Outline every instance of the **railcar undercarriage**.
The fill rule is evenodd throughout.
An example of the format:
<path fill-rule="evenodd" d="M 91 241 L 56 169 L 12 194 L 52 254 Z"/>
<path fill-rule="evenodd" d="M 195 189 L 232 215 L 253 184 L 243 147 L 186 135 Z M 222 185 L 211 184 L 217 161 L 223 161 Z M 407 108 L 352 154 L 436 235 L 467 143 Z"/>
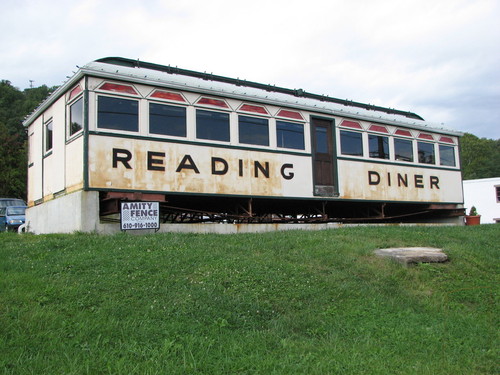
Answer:
<path fill-rule="evenodd" d="M 100 215 L 102 221 L 117 221 L 116 214 L 120 214 L 120 201 L 160 201 L 160 223 L 231 223 L 239 224 L 266 223 L 324 223 L 328 222 L 351 223 L 385 223 L 428 222 L 439 221 L 464 216 L 464 209 L 455 204 L 440 204 L 377 202 L 337 200 L 317 200 L 250 198 L 206 196 L 166 195 L 134 193 L 100 192 Z"/>

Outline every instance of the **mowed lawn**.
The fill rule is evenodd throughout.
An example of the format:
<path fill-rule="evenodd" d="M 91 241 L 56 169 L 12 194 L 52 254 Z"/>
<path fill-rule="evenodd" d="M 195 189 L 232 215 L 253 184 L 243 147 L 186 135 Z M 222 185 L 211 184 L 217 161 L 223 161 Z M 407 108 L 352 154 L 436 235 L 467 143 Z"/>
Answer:
<path fill-rule="evenodd" d="M 430 374 L 499 374 L 499 284 L 500 225 L 483 225 L 478 227 L 356 227 L 314 232 L 302 231 L 230 235 L 174 234 L 100 236 L 92 234 L 38 235 L 0 234 L 0 374 Z M 451 260 L 444 264 L 424 264 L 408 267 L 373 256 L 373 249 L 399 246 L 427 246 L 443 248 Z"/>

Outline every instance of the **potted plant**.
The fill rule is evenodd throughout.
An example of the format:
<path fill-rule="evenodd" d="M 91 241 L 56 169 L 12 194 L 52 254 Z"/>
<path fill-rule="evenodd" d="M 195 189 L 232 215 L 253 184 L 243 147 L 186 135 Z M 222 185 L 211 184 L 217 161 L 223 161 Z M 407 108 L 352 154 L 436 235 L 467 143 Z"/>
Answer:
<path fill-rule="evenodd" d="M 479 225 L 480 223 L 480 221 L 481 215 L 478 215 L 477 210 L 473 205 L 470 209 L 469 214 L 465 216 L 465 224 L 468 225 Z"/>

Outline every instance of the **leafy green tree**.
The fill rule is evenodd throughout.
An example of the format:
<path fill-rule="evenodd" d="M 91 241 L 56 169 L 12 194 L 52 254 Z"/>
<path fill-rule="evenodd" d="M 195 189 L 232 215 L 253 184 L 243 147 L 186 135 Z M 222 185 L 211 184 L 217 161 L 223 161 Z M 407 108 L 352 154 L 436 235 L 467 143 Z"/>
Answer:
<path fill-rule="evenodd" d="M 463 176 L 464 180 L 485 178 L 500 177 L 500 140 L 494 140 L 485 138 L 481 138 L 469 133 L 465 133 L 461 140 L 461 156 Z"/>

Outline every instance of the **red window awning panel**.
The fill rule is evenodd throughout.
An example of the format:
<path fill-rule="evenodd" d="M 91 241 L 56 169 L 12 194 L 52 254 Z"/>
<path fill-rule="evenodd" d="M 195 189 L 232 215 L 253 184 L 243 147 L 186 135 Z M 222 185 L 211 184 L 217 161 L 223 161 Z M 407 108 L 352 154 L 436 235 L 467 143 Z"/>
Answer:
<path fill-rule="evenodd" d="M 411 137 L 412 135 L 410 131 L 401 129 L 397 129 L 395 133 L 397 135 Z"/>
<path fill-rule="evenodd" d="M 229 108 L 228 104 L 223 100 L 205 97 L 201 97 L 197 102 L 197 104 L 207 105 L 219 107 L 224 108 Z"/>
<path fill-rule="evenodd" d="M 453 144 L 455 143 L 453 139 L 449 137 L 443 136 L 441 136 L 439 140 L 441 142 L 449 143 Z"/>
<path fill-rule="evenodd" d="M 71 100 L 83 91 L 80 85 L 78 85 L 72 89 L 69 96 L 69 100 Z"/>
<path fill-rule="evenodd" d="M 389 133 L 389 132 L 385 126 L 377 125 L 374 124 L 370 126 L 369 130 L 372 131 L 380 132 L 385 133 Z"/>
<path fill-rule="evenodd" d="M 357 129 L 363 129 L 361 125 L 357 122 L 348 120 L 344 120 L 339 126 L 352 128 Z"/>
<path fill-rule="evenodd" d="M 186 101 L 182 95 L 178 93 L 170 92 L 161 90 L 157 90 L 150 96 L 152 97 L 162 99 L 175 101 L 186 102 Z"/>
<path fill-rule="evenodd" d="M 268 114 L 268 112 L 265 107 L 247 104 L 243 104 L 240 108 L 241 111 L 252 112 L 262 114 Z"/>
<path fill-rule="evenodd" d="M 101 90 L 116 92 L 130 94 L 135 95 L 139 95 L 136 91 L 132 86 L 119 84 L 111 83 L 105 83 L 100 87 L 100 91 Z"/>
<path fill-rule="evenodd" d="M 434 138 L 431 134 L 425 133 L 420 133 L 418 137 L 418 138 L 423 139 L 430 140 L 434 140 Z"/>
<path fill-rule="evenodd" d="M 304 120 L 303 116 L 298 112 L 283 109 L 278 112 L 277 116 L 281 117 L 285 117 L 300 120 Z"/>

